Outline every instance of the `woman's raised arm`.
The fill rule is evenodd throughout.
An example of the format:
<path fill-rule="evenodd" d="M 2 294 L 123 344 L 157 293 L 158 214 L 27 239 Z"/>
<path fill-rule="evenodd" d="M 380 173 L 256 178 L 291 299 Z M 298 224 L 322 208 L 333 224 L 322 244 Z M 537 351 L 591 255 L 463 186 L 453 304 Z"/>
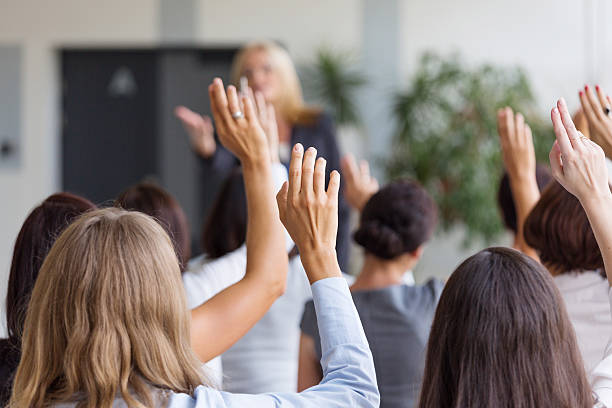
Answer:
<path fill-rule="evenodd" d="M 217 78 L 209 87 L 212 110 L 220 142 L 241 161 L 246 191 L 248 217 L 246 242 L 247 252 L 246 272 L 243 279 L 219 293 L 207 302 L 192 311 L 192 346 L 202 361 L 207 361 L 225 351 L 247 332 L 267 311 L 274 301 L 284 292 L 288 262 L 285 246 L 285 235 L 279 218 L 277 205 L 275 201 L 268 143 L 251 100 L 244 96 L 239 99 L 236 89 L 232 85 L 225 91 L 222 81 Z"/>

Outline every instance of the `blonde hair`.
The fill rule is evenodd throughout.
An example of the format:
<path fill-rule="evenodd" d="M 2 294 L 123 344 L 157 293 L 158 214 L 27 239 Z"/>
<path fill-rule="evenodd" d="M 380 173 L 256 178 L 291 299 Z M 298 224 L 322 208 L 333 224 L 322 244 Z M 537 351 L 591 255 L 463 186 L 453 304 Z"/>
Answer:
<path fill-rule="evenodd" d="M 233 84 L 238 86 L 240 81 L 240 77 L 244 74 L 246 57 L 252 52 L 263 51 L 269 56 L 272 68 L 279 77 L 281 84 L 281 94 L 275 104 L 276 109 L 290 124 L 312 124 L 319 116 L 322 110 L 315 108 L 306 106 L 304 102 L 300 82 L 294 65 L 288 52 L 277 44 L 267 41 L 256 41 L 248 44 L 242 47 L 235 56 L 232 65 L 230 79 Z"/>
<path fill-rule="evenodd" d="M 165 390 L 192 394 L 195 388 L 205 381 L 197 358 L 190 347 L 190 317 L 180 276 L 179 264 L 169 237 L 158 223 L 144 214 L 112 208 L 108 208 L 84 214 L 60 235 L 42 265 L 27 311 L 22 347 L 22 357 L 17 371 L 9 407 L 40 407 L 62 402 L 73 401 L 84 407 L 110 407 L 118 393 L 129 407 L 152 406 L 159 395 L 163 395 Z"/>

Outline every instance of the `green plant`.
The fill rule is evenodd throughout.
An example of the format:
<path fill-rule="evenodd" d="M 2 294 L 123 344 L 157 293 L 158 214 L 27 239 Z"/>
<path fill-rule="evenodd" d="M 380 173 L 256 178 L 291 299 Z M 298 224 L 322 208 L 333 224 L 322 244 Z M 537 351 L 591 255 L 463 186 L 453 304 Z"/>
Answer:
<path fill-rule="evenodd" d="M 355 57 L 347 52 L 335 52 L 328 48 L 322 48 L 317 52 L 314 64 L 304 67 L 302 75 L 308 98 L 320 103 L 331 112 L 338 125 L 360 124 L 360 116 L 356 102 L 356 92 L 368 82 L 365 77 L 355 66 Z"/>
<path fill-rule="evenodd" d="M 389 178 L 406 177 L 416 178 L 432 193 L 439 207 L 441 226 L 445 230 L 462 223 L 466 228 L 465 244 L 470 243 L 477 239 L 489 242 L 503 231 L 496 199 L 497 190 L 503 167 L 496 127 L 496 110 L 507 105 L 524 114 L 533 131 L 536 154 L 539 161 L 545 161 L 553 139 L 552 127 L 537 113 L 534 97 L 526 74 L 519 68 L 503 68 L 486 65 L 469 67 L 456 55 L 445 58 L 427 52 L 422 58 L 408 90 L 396 95 L 394 110 L 398 126 L 390 156 L 386 161 L 386 171 Z"/>

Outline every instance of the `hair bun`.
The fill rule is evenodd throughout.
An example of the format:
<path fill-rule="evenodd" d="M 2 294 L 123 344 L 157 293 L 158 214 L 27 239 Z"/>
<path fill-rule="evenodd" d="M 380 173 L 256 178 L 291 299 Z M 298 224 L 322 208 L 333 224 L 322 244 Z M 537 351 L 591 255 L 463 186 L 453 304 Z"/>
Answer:
<path fill-rule="evenodd" d="M 392 259 L 406 252 L 402 239 L 399 233 L 383 223 L 375 219 L 364 222 L 354 234 L 354 240 L 365 249 L 369 252 L 378 257 L 386 259 Z"/>

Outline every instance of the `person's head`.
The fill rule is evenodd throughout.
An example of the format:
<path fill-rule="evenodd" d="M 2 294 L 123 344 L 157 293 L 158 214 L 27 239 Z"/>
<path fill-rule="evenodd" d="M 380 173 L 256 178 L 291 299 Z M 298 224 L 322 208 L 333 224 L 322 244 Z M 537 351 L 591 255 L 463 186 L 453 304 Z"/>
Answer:
<path fill-rule="evenodd" d="M 367 255 L 371 255 L 383 260 L 392 260 L 407 254 L 416 260 L 421 256 L 423 244 L 431 238 L 437 221 L 437 208 L 432 198 L 418 183 L 408 180 L 403 180 L 389 183 L 370 198 L 362 210 L 359 227 L 354 234 L 354 239 L 356 243 L 363 247 Z"/>
<path fill-rule="evenodd" d="M 502 214 L 502 218 L 506 228 L 510 230 L 515 234 L 517 233 L 517 216 L 508 173 L 505 170 L 499 184 L 498 195 L 498 204 Z M 543 165 L 539 164 L 536 167 L 536 179 L 540 192 L 552 181 L 552 177 L 547 167 Z"/>
<path fill-rule="evenodd" d="M 18 347 L 31 293 L 43 262 L 55 240 L 64 229 L 75 219 L 87 211 L 94 209 L 95 205 L 88 200 L 69 193 L 58 193 L 50 196 L 30 212 L 23 224 L 15 243 L 9 277 L 6 302 L 6 311 L 8 335 L 12 342 Z"/>
<path fill-rule="evenodd" d="M 238 86 L 241 77 L 245 76 L 248 80 L 249 85 L 255 92 L 260 91 L 268 103 L 272 103 L 276 109 L 276 113 L 291 123 L 306 123 L 312 121 L 320 111 L 305 107 L 300 82 L 294 65 L 287 51 L 280 46 L 270 41 L 256 41 L 248 44 L 241 48 L 234 58 L 231 70 L 231 82 Z"/>
<path fill-rule="evenodd" d="M 597 270 L 603 267 L 603 258 L 586 214 L 580 202 L 557 182 L 552 182 L 543 192 L 539 200 L 525 221 L 524 232 L 526 243 L 537 251 L 543 264 L 554 273 L 562 273 L 573 271 Z"/>
<path fill-rule="evenodd" d="M 453 273 L 446 284 L 437 307 L 429 338 L 419 408 L 496 407 L 552 407 L 581 408 L 592 407 L 593 401 L 573 328 L 566 311 L 563 300 L 550 275 L 540 264 L 520 252 L 507 248 L 488 248 L 465 260 Z"/>
<path fill-rule="evenodd" d="M 115 206 L 128 210 L 132 210 L 139 211 L 155 218 L 164 228 L 173 241 L 178 258 L 180 263 L 181 271 L 184 271 L 190 258 L 191 252 L 191 243 L 189 227 L 184 213 L 178 201 L 169 193 L 156 185 L 149 183 L 139 183 L 129 188 L 120 194 L 115 203 Z"/>
<path fill-rule="evenodd" d="M 246 196 L 243 176 L 241 168 L 236 168 L 230 174 L 224 182 L 209 213 L 202 232 L 201 242 L 204 253 L 211 259 L 217 259 L 237 249 L 245 243 L 247 226 L 247 211 Z"/>
<path fill-rule="evenodd" d="M 15 378 L 11 402 L 15 406 L 41 406 L 74 398 L 83 398 L 83 407 L 110 407 L 118 392 L 130 407 L 152 406 L 149 386 L 189 394 L 203 381 L 196 358 L 190 346 L 190 321 L 177 258 L 171 241 L 163 228 L 149 216 L 116 208 L 107 208 L 86 213 L 68 227 L 55 242 L 43 264 L 33 292 L 25 323 L 22 356 Z"/>

